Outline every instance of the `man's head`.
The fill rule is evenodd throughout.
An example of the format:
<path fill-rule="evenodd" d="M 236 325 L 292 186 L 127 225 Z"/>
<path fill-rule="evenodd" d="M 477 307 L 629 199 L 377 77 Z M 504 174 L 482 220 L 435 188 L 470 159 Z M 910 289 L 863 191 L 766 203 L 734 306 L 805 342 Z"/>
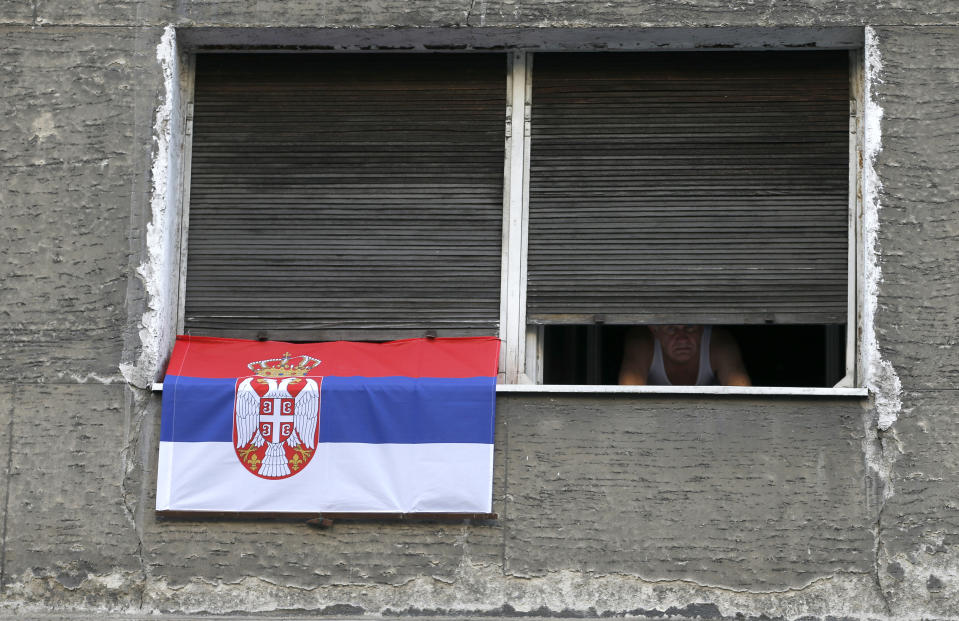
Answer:
<path fill-rule="evenodd" d="M 682 364 L 694 359 L 698 359 L 703 330 L 703 326 L 693 325 L 652 325 L 649 330 L 660 343 L 664 358 Z"/>

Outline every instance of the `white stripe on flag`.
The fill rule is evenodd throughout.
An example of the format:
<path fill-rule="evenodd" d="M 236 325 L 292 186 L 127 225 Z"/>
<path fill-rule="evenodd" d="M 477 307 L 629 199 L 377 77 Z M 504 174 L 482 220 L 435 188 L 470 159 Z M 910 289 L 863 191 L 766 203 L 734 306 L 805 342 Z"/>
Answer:
<path fill-rule="evenodd" d="M 209 511 L 346 512 L 392 513 L 435 512 L 489 513 L 491 509 L 493 444 L 390 444 L 320 443 L 316 454 L 304 470 L 286 479 L 268 480 L 255 476 L 240 463 L 231 444 L 220 442 L 160 442 L 156 510 Z"/>

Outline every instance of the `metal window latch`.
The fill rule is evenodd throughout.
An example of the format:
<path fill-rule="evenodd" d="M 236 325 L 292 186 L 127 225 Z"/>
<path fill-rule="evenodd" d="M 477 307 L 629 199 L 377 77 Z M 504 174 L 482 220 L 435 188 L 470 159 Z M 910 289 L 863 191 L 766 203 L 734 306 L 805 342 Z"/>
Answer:
<path fill-rule="evenodd" d="M 192 135 L 193 131 L 194 111 L 194 104 L 191 102 L 187 104 L 185 123 L 185 131 L 186 135 Z"/>

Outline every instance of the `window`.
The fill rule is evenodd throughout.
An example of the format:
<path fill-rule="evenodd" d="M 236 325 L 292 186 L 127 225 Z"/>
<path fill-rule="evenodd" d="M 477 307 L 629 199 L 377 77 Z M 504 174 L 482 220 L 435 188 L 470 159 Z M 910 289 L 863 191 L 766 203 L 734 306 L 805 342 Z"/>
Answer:
<path fill-rule="evenodd" d="M 197 56 L 185 298 L 182 329 L 194 334 L 307 341 L 342 339 L 382 340 L 412 336 L 496 334 L 499 317 L 503 152 L 506 64 L 502 56 L 211 54 Z"/>
<path fill-rule="evenodd" d="M 852 368 L 851 334 L 854 228 L 850 226 L 850 85 L 848 52 L 632 52 L 472 54 L 198 54 L 182 329 L 189 333 L 304 341 L 342 338 L 376 340 L 414 336 L 499 334 L 505 344 L 501 366 L 507 382 L 614 383 L 626 326 L 653 322 L 731 325 L 760 384 L 832 386 Z"/>
<path fill-rule="evenodd" d="M 843 52 L 676 52 L 670 53 L 536 54 L 532 81 L 527 322 L 536 327 L 552 372 L 543 376 L 548 383 L 609 383 L 621 355 L 615 344 L 622 331 L 587 329 L 581 356 L 568 350 L 576 331 L 557 326 L 618 326 L 634 324 L 715 324 L 733 326 L 777 326 L 735 330 L 758 381 L 772 384 L 833 385 L 844 376 L 844 344 L 838 336 L 847 320 L 848 273 L 849 99 L 848 55 Z M 585 374 L 567 366 L 557 368 L 557 360 L 585 360 Z M 776 339 L 783 351 L 767 351 L 769 339 Z M 787 364 L 777 371 L 762 360 Z"/>

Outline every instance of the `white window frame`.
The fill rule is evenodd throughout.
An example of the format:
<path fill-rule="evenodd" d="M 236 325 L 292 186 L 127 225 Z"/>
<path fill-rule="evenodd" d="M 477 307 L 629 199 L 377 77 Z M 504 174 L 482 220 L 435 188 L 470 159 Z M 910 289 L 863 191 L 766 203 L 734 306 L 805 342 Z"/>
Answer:
<path fill-rule="evenodd" d="M 861 331 L 861 314 L 859 310 L 863 284 L 862 265 L 863 247 L 860 226 L 862 219 L 862 169 L 861 146 L 863 142 L 863 60 L 861 50 L 849 50 L 850 82 L 849 146 L 847 320 L 844 376 L 835 386 L 826 388 L 782 387 L 722 387 L 554 385 L 543 385 L 543 326 L 526 324 L 527 263 L 529 212 L 530 131 L 534 52 L 518 51 L 510 53 L 507 81 L 506 142 L 505 154 L 503 244 L 500 336 L 504 344 L 501 356 L 498 392 L 584 392 L 678 394 L 761 394 L 847 396 L 864 397 L 869 393 L 862 387 L 858 342 Z"/>

